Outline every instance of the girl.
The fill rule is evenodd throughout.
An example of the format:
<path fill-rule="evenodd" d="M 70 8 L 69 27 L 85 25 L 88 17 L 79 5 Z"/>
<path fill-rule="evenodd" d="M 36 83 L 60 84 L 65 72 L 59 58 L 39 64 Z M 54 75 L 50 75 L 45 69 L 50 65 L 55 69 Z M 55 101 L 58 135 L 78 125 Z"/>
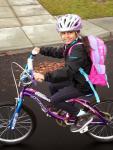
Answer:
<path fill-rule="evenodd" d="M 80 30 L 82 27 L 81 19 L 78 15 L 72 14 L 65 14 L 67 15 L 60 16 L 57 20 L 57 30 L 59 33 L 61 37 L 64 42 L 64 46 L 62 47 L 55 47 L 57 48 L 51 47 L 47 47 L 35 48 L 34 51 L 43 55 L 50 56 L 58 58 L 64 58 L 65 62 L 65 64 L 63 68 L 53 71 L 54 72 L 49 72 L 44 75 L 39 73 L 34 73 L 35 79 L 40 82 L 45 81 L 47 82 L 51 93 L 51 102 L 56 108 L 65 110 L 70 113 L 72 117 L 76 117 L 80 109 L 76 104 L 76 106 L 72 104 L 66 103 L 65 101 L 71 98 L 75 98 L 93 93 L 89 85 L 83 76 L 80 73 L 78 68 L 82 67 L 88 75 L 90 72 L 91 67 L 92 63 L 89 56 L 89 47 L 88 38 L 86 37 L 80 37 Z M 89 124 L 92 120 L 92 117 L 86 117 L 86 114 L 84 118 L 81 122 L 80 120 L 76 125 L 71 126 L 71 131 L 74 132 L 78 132 L 82 128 Z"/>

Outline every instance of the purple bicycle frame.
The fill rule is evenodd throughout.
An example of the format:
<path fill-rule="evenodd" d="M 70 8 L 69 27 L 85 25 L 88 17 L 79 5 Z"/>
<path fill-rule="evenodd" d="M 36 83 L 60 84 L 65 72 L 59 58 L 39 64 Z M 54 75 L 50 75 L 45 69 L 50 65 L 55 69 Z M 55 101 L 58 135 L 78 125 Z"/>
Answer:
<path fill-rule="evenodd" d="M 23 96 L 28 96 L 36 101 L 40 106 L 42 110 L 43 111 L 49 115 L 53 117 L 62 121 L 66 120 L 65 119 L 65 117 L 61 116 L 58 114 L 53 113 L 53 112 L 46 107 L 42 102 L 41 99 L 46 100 L 44 101 L 48 101 L 49 104 L 50 100 L 50 99 L 45 96 L 47 95 L 42 94 L 42 93 L 31 88 L 27 88 L 25 87 L 21 90 L 20 95 L 20 99 L 22 99 L 25 97 Z M 69 102 L 74 103 L 78 103 L 85 107 L 85 108 L 89 108 L 88 109 L 93 115 L 98 117 L 99 119 L 99 121 L 98 122 L 94 121 L 91 122 L 91 124 L 96 124 L 103 125 L 107 123 L 108 121 L 104 118 L 104 114 L 97 109 L 97 108 L 90 105 L 89 101 L 88 101 L 84 99 L 76 98 L 77 99 L 72 99 L 65 101 L 69 103 Z"/>
<path fill-rule="evenodd" d="M 50 100 L 50 99 L 45 96 L 47 95 L 42 94 L 42 93 L 31 88 L 23 88 L 20 93 L 20 97 L 21 101 L 24 97 L 24 96 L 28 96 L 36 101 L 40 106 L 42 111 L 47 114 L 57 119 L 59 119 L 63 121 L 65 120 L 65 117 L 59 115 L 54 113 L 55 112 L 50 111 L 49 108 L 48 108 L 44 105 L 40 99 L 40 98 L 48 102 L 49 104 Z"/>

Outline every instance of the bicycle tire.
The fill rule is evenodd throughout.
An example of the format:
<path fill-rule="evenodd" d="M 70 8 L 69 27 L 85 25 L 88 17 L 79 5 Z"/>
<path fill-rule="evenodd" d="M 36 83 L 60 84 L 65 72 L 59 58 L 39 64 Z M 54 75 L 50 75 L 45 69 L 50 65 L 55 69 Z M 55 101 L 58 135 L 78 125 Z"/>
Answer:
<path fill-rule="evenodd" d="M 96 108 L 103 112 L 110 114 L 111 118 L 110 124 L 109 122 L 107 125 L 95 125 L 91 124 L 88 126 L 88 130 L 87 134 L 94 138 L 98 141 L 103 142 L 108 142 L 113 141 L 113 101 L 104 101 L 102 102 L 101 102 L 97 104 L 94 105 Z M 94 119 L 98 121 L 99 120 L 95 117 Z"/>
<path fill-rule="evenodd" d="M 14 111 L 15 105 L 10 103 L 6 103 L 4 104 L 0 104 L 0 142 L 3 144 L 8 145 L 12 145 L 20 143 L 27 139 L 28 137 L 32 135 L 36 127 L 36 119 L 34 114 L 31 110 L 30 108 L 29 108 L 25 105 L 23 105 L 21 110 L 19 114 L 19 116 L 17 120 L 16 125 L 14 130 L 8 128 L 8 122 L 11 116 L 11 115 Z"/>

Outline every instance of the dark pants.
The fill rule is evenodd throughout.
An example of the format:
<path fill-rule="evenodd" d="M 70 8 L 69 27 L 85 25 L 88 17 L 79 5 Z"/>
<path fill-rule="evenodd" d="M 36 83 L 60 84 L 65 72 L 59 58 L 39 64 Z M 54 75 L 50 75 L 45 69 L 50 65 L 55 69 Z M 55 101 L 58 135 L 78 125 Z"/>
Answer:
<path fill-rule="evenodd" d="M 80 108 L 78 104 L 74 105 L 76 104 L 73 105 L 72 103 L 68 103 L 64 101 L 71 99 L 71 98 L 75 98 L 85 95 L 82 93 L 77 89 L 68 81 L 65 82 L 55 83 L 50 83 L 49 81 L 48 85 L 51 93 L 51 103 L 57 108 L 65 110 L 70 113 L 70 114 L 75 115 L 79 112 Z"/>

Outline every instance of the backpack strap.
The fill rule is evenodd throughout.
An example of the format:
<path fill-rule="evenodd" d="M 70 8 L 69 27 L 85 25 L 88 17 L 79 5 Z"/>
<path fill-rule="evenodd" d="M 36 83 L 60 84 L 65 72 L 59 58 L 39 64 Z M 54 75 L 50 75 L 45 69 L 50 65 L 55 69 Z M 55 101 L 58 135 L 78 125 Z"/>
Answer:
<path fill-rule="evenodd" d="M 81 42 L 79 42 L 75 44 L 71 47 L 70 48 L 68 52 L 69 57 L 71 53 L 71 52 L 74 46 L 75 48 L 76 46 L 84 43 Z"/>
<path fill-rule="evenodd" d="M 98 94 L 93 85 L 89 79 L 87 74 L 84 70 L 83 68 L 79 68 L 80 73 L 84 76 L 86 80 L 89 84 L 95 96 L 97 104 L 98 103 L 100 103 L 100 99 Z"/>

